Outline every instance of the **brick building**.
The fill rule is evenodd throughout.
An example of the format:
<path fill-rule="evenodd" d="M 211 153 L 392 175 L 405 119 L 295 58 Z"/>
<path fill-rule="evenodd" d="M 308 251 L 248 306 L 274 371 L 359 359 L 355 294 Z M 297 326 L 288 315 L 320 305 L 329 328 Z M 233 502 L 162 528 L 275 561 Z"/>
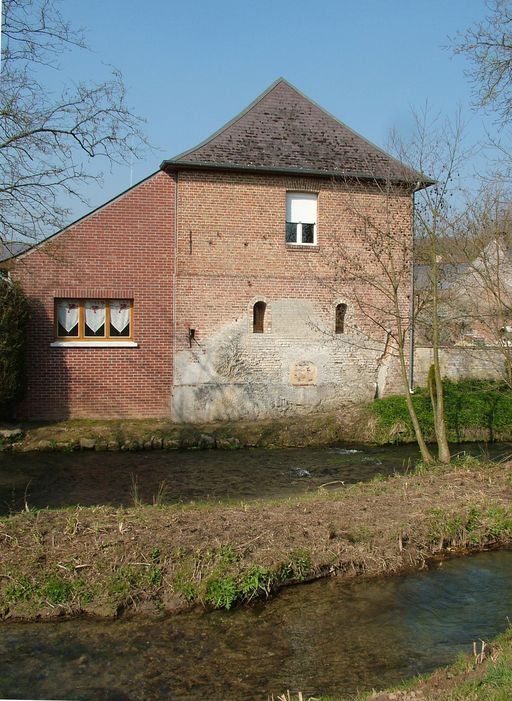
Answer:
<path fill-rule="evenodd" d="M 28 392 L 18 411 L 21 417 L 172 417 L 180 422 L 307 413 L 373 398 L 378 384 L 381 393 L 399 389 L 392 362 L 387 360 L 382 329 L 360 313 L 354 299 L 376 294 L 370 285 L 366 289 L 339 282 L 332 264 L 339 241 L 360 257 L 366 256 L 360 233 L 361 212 L 377 217 L 391 216 L 400 249 L 411 250 L 412 191 L 427 182 L 334 118 L 281 78 L 232 121 L 198 146 L 162 164 L 159 171 L 19 257 L 13 275 L 21 281 L 31 304 L 28 350 Z M 400 301 L 406 316 L 409 303 L 407 286 Z"/>

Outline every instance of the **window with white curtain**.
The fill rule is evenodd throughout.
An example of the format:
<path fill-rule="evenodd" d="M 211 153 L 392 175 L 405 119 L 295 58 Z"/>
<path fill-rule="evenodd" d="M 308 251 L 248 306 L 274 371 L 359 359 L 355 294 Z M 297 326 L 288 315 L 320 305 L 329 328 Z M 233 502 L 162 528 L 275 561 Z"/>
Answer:
<path fill-rule="evenodd" d="M 287 192 L 286 215 L 286 234 L 285 239 L 287 244 L 316 245 L 317 209 L 317 193 L 311 193 Z"/>
<path fill-rule="evenodd" d="M 57 299 L 56 304 L 56 338 L 71 341 L 90 341 L 99 340 L 103 341 L 128 340 L 132 338 L 132 321 L 133 305 L 131 300 Z"/>

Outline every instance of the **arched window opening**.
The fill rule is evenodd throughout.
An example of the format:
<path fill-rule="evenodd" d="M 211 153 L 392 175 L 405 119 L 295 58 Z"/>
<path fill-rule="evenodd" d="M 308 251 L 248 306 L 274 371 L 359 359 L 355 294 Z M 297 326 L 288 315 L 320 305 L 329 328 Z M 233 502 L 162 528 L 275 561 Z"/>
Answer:
<path fill-rule="evenodd" d="M 335 334 L 343 334 L 345 330 L 345 317 L 347 309 L 347 305 L 345 303 L 341 303 L 336 306 L 335 325 Z"/>
<path fill-rule="evenodd" d="M 259 301 L 254 304 L 253 309 L 253 333 L 264 333 L 264 323 L 266 307 L 266 303 L 262 301 Z"/>

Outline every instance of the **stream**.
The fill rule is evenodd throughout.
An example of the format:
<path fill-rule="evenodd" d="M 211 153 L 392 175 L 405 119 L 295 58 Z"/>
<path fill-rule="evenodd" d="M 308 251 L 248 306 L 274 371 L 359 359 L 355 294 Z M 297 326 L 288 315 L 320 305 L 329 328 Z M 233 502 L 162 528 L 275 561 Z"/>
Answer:
<path fill-rule="evenodd" d="M 444 562 L 427 571 L 369 581 L 342 582 L 333 578 L 284 590 L 272 600 L 230 611 L 189 612 L 158 620 L 133 619 L 101 622 L 84 620 L 23 624 L 6 622 L 0 625 L 0 697 L 12 699 L 79 699 L 83 701 L 202 701 L 266 701 L 268 695 L 301 690 L 306 695 L 340 695 L 389 686 L 452 661 L 461 652 L 471 653 L 473 641 L 488 640 L 507 627 L 507 616 L 512 615 L 512 552 L 491 552 Z"/>
<path fill-rule="evenodd" d="M 84 506 L 103 504 L 131 506 L 136 501 L 147 503 L 165 503 L 230 500 L 235 501 L 293 496 L 320 488 L 335 489 L 345 484 L 370 480 L 378 474 L 386 475 L 410 469 L 420 457 L 415 444 L 396 446 L 348 445 L 318 448 L 211 450 L 132 452 L 0 453 L 0 516 L 18 511 L 26 505 L 31 508 L 58 508 L 80 504 Z M 512 444 L 483 444 L 471 443 L 452 446 L 454 453 L 467 453 L 499 459 L 512 455 Z"/>

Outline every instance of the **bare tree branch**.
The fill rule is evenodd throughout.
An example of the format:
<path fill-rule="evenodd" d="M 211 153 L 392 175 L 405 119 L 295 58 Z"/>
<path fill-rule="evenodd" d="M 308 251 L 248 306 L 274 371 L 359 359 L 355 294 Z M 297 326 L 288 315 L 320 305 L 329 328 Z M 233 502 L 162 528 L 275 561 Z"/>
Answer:
<path fill-rule="evenodd" d="M 83 189 L 87 183 L 101 178 L 101 174 L 89 167 L 89 159 L 98 159 L 108 165 L 127 162 L 133 157 L 139 157 L 146 142 L 142 129 L 142 120 L 132 114 L 126 102 L 126 92 L 120 72 L 113 68 L 108 79 L 101 82 L 64 85 L 58 94 L 50 92 L 44 82 L 44 72 L 37 67 L 57 69 L 65 51 L 86 49 L 83 32 L 74 30 L 61 14 L 56 0 L 3 0 L 2 65 L 0 89 L 0 242 L 19 238 L 37 239 L 63 226 L 69 210 L 60 203 L 71 197 L 84 202 Z"/>

